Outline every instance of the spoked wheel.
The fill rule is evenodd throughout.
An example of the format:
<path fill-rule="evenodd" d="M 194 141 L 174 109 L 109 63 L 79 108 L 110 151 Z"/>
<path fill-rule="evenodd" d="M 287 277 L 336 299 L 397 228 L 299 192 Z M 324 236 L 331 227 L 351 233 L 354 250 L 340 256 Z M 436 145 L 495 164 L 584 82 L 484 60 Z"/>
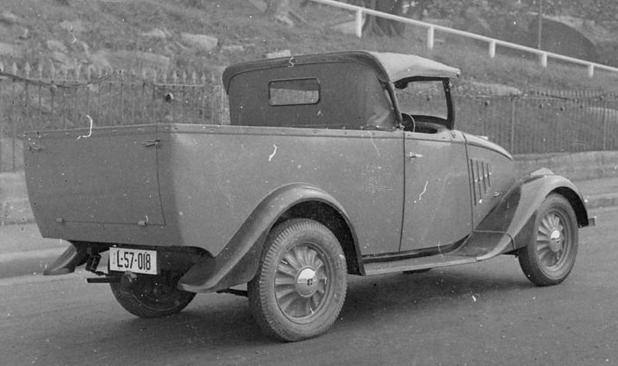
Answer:
<path fill-rule="evenodd" d="M 251 309 L 258 324 L 268 334 L 284 341 L 295 341 L 319 335 L 329 329 L 336 319 L 343 305 L 347 286 L 346 281 L 346 261 L 338 240 L 330 230 L 318 222 L 307 219 L 293 219 L 278 225 L 267 238 L 259 270 L 254 279 L 249 283 L 248 292 Z"/>
<path fill-rule="evenodd" d="M 519 262 L 524 273 L 530 281 L 539 286 L 555 285 L 562 282 L 570 273 L 574 265 L 578 247 L 578 227 L 575 214 L 569 202 L 562 196 L 554 194 L 549 196 L 538 209 L 533 238 L 529 244 L 519 250 Z"/>
<path fill-rule="evenodd" d="M 155 276 L 147 275 L 138 275 L 129 281 L 126 275 L 120 282 L 110 283 L 112 292 L 121 306 L 131 313 L 139 317 L 148 318 L 152 318 L 165 316 L 177 313 L 186 307 L 194 297 L 195 293 L 182 291 L 176 288 L 177 283 L 182 274 L 174 272 L 165 272 L 160 275 Z"/>

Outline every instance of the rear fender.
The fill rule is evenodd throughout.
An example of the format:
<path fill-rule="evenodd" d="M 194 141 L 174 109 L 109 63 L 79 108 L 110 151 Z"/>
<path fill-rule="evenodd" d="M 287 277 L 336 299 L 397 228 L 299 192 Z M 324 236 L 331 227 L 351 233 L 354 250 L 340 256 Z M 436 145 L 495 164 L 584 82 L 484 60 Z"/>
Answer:
<path fill-rule="evenodd" d="M 76 267 L 84 263 L 88 259 L 87 248 L 83 246 L 75 246 L 72 242 L 71 245 L 48 267 L 44 270 L 43 274 L 46 276 L 60 275 L 74 272 Z"/>
<path fill-rule="evenodd" d="M 255 275 L 257 271 L 265 239 L 272 228 L 285 213 L 296 205 L 306 202 L 320 202 L 328 205 L 339 213 L 345 220 L 352 233 L 353 241 L 356 247 L 357 240 L 346 212 L 343 208 L 332 196 L 318 188 L 299 183 L 282 186 L 269 194 L 253 211 L 219 254 L 213 258 L 206 258 L 193 265 L 189 270 L 180 280 L 178 284 L 179 289 L 192 292 L 212 292 L 226 289 L 230 287 L 250 281 Z"/>
<path fill-rule="evenodd" d="M 492 249 L 476 259 L 482 260 L 487 259 L 503 253 L 511 252 L 527 245 L 534 234 L 534 225 L 536 218 L 536 211 L 549 194 L 555 193 L 560 194 L 567 199 L 575 211 L 579 227 L 584 227 L 590 225 L 583 198 L 573 183 L 565 177 L 555 175 L 547 169 L 540 169 L 521 180 L 511 189 L 501 201 L 474 230 L 472 236 L 477 238 L 486 237 L 501 238 Z"/>

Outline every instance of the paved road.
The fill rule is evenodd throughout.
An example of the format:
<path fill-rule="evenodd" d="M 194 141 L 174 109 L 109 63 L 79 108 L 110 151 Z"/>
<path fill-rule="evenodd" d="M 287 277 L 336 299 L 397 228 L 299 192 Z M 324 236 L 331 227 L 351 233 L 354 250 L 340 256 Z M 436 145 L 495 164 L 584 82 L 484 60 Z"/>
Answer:
<path fill-rule="evenodd" d="M 321 337 L 298 343 L 278 343 L 262 336 L 250 315 L 246 299 L 229 295 L 200 295 L 182 314 L 164 319 L 144 320 L 132 317 L 116 304 L 107 285 L 89 285 L 84 283 L 85 273 L 49 278 L 30 276 L 0 280 L 0 365 L 342 365 L 618 365 L 618 247 L 615 239 L 618 235 L 618 209 L 600 212 L 598 227 L 582 231 L 579 258 L 573 273 L 562 285 L 546 288 L 533 287 L 522 275 L 516 260 L 506 257 L 480 264 L 449 268 L 416 275 L 397 274 L 366 278 L 351 278 L 348 297 L 340 319 L 329 333 Z"/>

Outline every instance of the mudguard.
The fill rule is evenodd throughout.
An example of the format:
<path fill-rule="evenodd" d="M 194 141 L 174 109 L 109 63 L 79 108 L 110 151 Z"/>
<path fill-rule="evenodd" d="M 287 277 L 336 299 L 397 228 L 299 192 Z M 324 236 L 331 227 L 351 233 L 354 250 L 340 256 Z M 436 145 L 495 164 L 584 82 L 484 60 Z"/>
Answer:
<path fill-rule="evenodd" d="M 87 251 L 87 247 L 83 246 L 76 246 L 72 243 L 49 267 L 44 270 L 43 274 L 46 276 L 60 275 L 74 272 L 76 267 L 84 263 L 88 256 Z"/>
<path fill-rule="evenodd" d="M 566 178 L 555 174 L 547 169 L 539 169 L 520 180 L 509 190 L 500 202 L 481 222 L 475 229 L 463 247 L 463 254 L 475 256 L 477 260 L 485 260 L 501 254 L 511 252 L 527 245 L 534 234 L 533 228 L 536 218 L 536 211 L 549 194 L 554 193 L 560 194 L 567 199 L 575 211 L 579 228 L 591 225 L 585 206 L 584 200 L 574 184 Z"/>
<path fill-rule="evenodd" d="M 300 183 L 296 183 L 281 187 L 272 192 L 258 205 L 224 248 L 216 257 L 205 257 L 190 268 L 188 272 L 179 280 L 178 289 L 193 292 L 211 292 L 227 289 L 232 286 L 248 282 L 253 278 L 258 268 L 262 250 L 266 237 L 279 218 L 292 207 L 300 203 L 311 201 L 323 202 L 335 209 L 345 220 L 352 233 L 355 245 L 357 241 L 346 212 L 343 208 L 332 196 L 316 187 Z"/>

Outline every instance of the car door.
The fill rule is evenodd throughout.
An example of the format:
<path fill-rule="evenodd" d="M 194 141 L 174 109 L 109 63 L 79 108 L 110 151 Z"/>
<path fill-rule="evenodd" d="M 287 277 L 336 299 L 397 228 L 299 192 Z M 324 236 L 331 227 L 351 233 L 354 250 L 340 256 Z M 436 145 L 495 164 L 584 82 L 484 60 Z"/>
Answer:
<path fill-rule="evenodd" d="M 472 230 L 471 198 L 465 141 L 462 133 L 443 128 L 434 133 L 405 132 L 405 161 L 404 172 L 405 176 L 404 211 L 402 234 L 401 251 L 412 251 L 432 248 L 442 250 L 449 250 L 448 246 L 456 243 L 467 236 Z"/>

